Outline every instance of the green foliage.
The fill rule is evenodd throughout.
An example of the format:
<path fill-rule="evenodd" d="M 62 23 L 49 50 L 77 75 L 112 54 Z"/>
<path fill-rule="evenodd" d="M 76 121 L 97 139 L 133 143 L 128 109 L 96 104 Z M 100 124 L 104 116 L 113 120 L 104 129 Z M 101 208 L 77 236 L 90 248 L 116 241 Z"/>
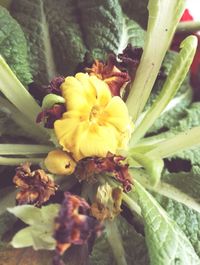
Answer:
<path fill-rule="evenodd" d="M 192 171 L 186 172 L 170 173 L 167 171 L 163 174 L 162 179 L 163 181 L 170 184 L 174 186 L 183 192 L 187 194 L 195 199 L 199 202 L 200 194 L 200 170 L 199 166 L 196 166 L 194 165 L 191 170 Z"/>
<path fill-rule="evenodd" d="M 13 208 L 8 208 L 8 211 L 13 214 L 17 217 L 21 219 L 25 223 L 29 225 L 29 226 L 19 231 L 13 238 L 11 243 L 13 247 L 18 248 L 27 247 L 32 246 L 35 250 L 42 249 L 55 249 L 55 245 L 56 243 L 53 237 L 54 225 L 54 220 L 58 213 L 60 206 L 57 204 L 53 204 L 46 206 L 44 206 L 40 209 L 30 205 L 17 206 Z"/>
<path fill-rule="evenodd" d="M 160 195 L 155 195 L 156 199 L 169 215 L 179 226 L 185 234 L 190 241 L 199 257 L 200 257 L 200 213 L 197 212 L 191 209 L 185 205 L 176 201 Z M 189 191 L 190 188 L 192 188 L 189 193 L 193 190 L 194 192 L 195 187 L 195 183 L 196 182 L 192 181 L 193 185 L 190 185 L 190 183 L 185 182 L 185 188 Z M 179 174 L 180 178 L 182 178 L 182 174 Z M 186 186 L 189 184 L 189 186 L 187 189 Z M 182 180 L 179 181 L 183 184 Z M 171 177 L 174 177 L 173 173 Z M 196 191 L 197 193 L 197 188 Z"/>
<path fill-rule="evenodd" d="M 178 226 L 167 214 L 155 200 L 139 183 L 135 183 L 136 187 L 136 192 L 138 196 L 140 205 L 142 210 L 142 214 L 144 218 L 145 226 L 145 236 L 149 252 L 151 264 L 154 265 L 166 265 L 170 264 L 191 265 L 196 265 L 200 264 L 200 260 L 194 250 L 190 242 L 182 231 Z"/>
<path fill-rule="evenodd" d="M 27 45 L 26 40 L 24 36 L 24 34 L 17 22 L 11 17 L 8 11 L 4 8 L 0 6 L 0 55 L 2 55 L 10 66 L 14 72 L 21 81 L 23 83 L 26 85 L 30 83 L 32 81 L 32 77 L 30 73 L 28 58 L 27 49 Z"/>
<path fill-rule="evenodd" d="M 171 42 L 177 25 L 180 19 L 184 9 L 184 5 L 185 1 L 180 1 L 175 2 L 171 1 L 161 1 L 149 0 L 148 5 L 149 15 L 147 31 L 145 39 L 144 49 L 139 66 L 137 70 L 135 78 L 131 86 L 131 90 L 128 97 L 126 102 L 129 112 L 132 117 L 134 122 L 137 120 L 140 114 L 143 110 L 147 102 L 160 68 L 165 55 L 168 49 Z M 162 39 L 162 42 L 157 40 Z"/>
<path fill-rule="evenodd" d="M 153 125 L 154 122 L 166 108 L 172 99 L 173 99 L 185 78 L 194 57 L 196 50 L 198 44 L 196 36 L 189 36 L 180 44 L 181 50 L 177 55 L 166 80 L 161 91 L 150 108 L 145 115 L 143 119 L 139 125 L 135 130 L 132 135 L 131 144 L 137 143 L 140 138 L 144 137 L 149 128 Z"/>
<path fill-rule="evenodd" d="M 73 74 L 79 63 L 83 61 L 84 56 L 86 52 L 91 52 L 95 58 L 99 57 L 103 58 L 106 53 L 111 51 L 116 53 L 119 45 L 122 30 L 123 18 L 121 8 L 117 0 L 101 1 L 74 1 L 70 0 L 66 1 L 61 0 L 57 1 L 49 0 L 42 1 L 38 0 L 33 2 L 20 0 L 20 1 L 13 1 L 11 8 L 11 14 L 15 17 L 22 27 L 25 33 L 29 46 L 29 54 L 31 69 L 35 80 L 44 83 L 53 78 L 56 73 L 64 75 Z"/>
<path fill-rule="evenodd" d="M 127 264 L 130 265 L 148 265 L 149 263 L 146 246 L 145 243 L 144 238 L 141 234 L 137 233 L 133 227 L 123 218 L 118 216 L 117 221 L 117 225 L 121 235 L 124 248 L 126 256 Z M 111 248 L 106 237 L 106 233 L 103 233 L 102 236 L 97 239 L 96 240 L 93 250 L 91 254 L 89 264 L 92 265 L 116 265 L 115 260 L 114 260 Z"/>
<path fill-rule="evenodd" d="M 148 0 L 139 0 L 141 1 L 135 0 L 120 0 L 122 7 L 123 11 L 132 19 L 136 21 L 144 28 L 148 27 L 147 26 L 148 14 L 147 4 L 148 6 Z"/>

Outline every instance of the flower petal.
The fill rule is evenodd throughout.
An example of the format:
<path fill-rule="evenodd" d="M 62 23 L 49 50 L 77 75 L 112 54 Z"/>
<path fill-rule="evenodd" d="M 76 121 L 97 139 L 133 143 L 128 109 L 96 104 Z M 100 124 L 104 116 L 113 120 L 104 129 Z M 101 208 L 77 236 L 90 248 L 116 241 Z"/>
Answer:
<path fill-rule="evenodd" d="M 86 122 L 80 125 L 78 131 L 76 135 L 76 148 L 74 152 L 76 159 L 80 159 L 84 157 L 94 156 L 98 156 L 102 157 L 106 156 L 107 152 L 110 152 L 115 153 L 118 146 L 118 140 L 116 136 L 116 132 L 115 128 L 107 126 L 99 126 L 96 124 L 90 124 L 90 125 Z"/>
<path fill-rule="evenodd" d="M 70 76 L 66 78 L 64 83 L 61 85 L 62 95 L 65 98 L 66 102 L 66 108 L 69 110 L 84 108 L 84 106 L 88 104 L 88 103 L 84 95 L 84 91 L 81 82 L 75 78 L 71 76 Z"/>
<path fill-rule="evenodd" d="M 95 87 L 96 91 L 97 99 L 97 104 L 103 107 L 104 106 L 106 106 L 111 99 L 112 98 L 111 93 L 107 84 L 103 81 L 99 79 L 95 76 L 90 76 L 90 80 L 91 84 Z"/>
<path fill-rule="evenodd" d="M 116 96 L 115 97 L 114 96 L 106 107 L 104 111 L 104 115 L 106 116 L 106 121 L 111 124 L 115 127 L 122 132 L 126 131 L 127 127 L 130 123 L 130 119 L 126 105 L 122 99 L 120 97 Z"/>

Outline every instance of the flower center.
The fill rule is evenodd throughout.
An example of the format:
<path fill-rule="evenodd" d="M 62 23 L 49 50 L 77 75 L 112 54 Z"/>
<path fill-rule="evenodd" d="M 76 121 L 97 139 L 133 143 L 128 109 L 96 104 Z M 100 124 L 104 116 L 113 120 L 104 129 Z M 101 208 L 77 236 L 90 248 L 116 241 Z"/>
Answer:
<path fill-rule="evenodd" d="M 89 118 L 90 121 L 96 121 L 97 122 L 100 115 L 100 109 L 102 108 L 98 107 L 100 106 L 94 105 L 91 110 Z"/>

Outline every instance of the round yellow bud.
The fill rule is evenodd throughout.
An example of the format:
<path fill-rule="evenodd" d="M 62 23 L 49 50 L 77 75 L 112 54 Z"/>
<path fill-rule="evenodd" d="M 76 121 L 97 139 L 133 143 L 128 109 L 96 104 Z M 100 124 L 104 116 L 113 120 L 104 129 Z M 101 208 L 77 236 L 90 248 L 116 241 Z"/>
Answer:
<path fill-rule="evenodd" d="M 54 150 L 50 152 L 49 152 L 44 162 L 45 165 L 49 172 L 60 175 L 69 175 L 73 173 L 75 169 L 76 165 L 76 162 L 65 152 L 61 150 Z"/>

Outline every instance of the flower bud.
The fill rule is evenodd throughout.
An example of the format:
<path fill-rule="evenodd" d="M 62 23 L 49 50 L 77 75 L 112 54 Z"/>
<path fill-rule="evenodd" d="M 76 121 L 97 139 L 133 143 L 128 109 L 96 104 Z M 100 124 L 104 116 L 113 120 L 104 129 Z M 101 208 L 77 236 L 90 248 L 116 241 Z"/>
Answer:
<path fill-rule="evenodd" d="M 50 152 L 49 152 L 44 162 L 45 165 L 49 172 L 60 175 L 69 175 L 73 173 L 75 169 L 76 165 L 75 161 L 65 152 L 61 150 L 54 150 Z"/>

